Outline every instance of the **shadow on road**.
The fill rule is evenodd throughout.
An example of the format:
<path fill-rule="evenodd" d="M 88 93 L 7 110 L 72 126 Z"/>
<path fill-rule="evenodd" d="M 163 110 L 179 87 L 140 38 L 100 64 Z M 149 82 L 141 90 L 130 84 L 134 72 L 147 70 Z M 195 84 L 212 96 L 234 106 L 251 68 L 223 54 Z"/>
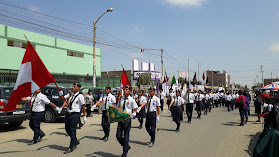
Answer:
<path fill-rule="evenodd" d="M 132 143 L 140 145 L 148 145 L 147 142 L 143 142 L 130 140 L 129 142 Z"/>
<path fill-rule="evenodd" d="M 0 133 L 3 132 L 17 131 L 18 130 L 25 129 L 26 127 L 21 126 L 17 127 L 13 127 L 8 125 L 9 124 L 3 124 L 5 125 L 0 125 Z"/>
<path fill-rule="evenodd" d="M 58 134 L 56 135 L 61 135 L 68 136 L 67 133 L 63 132 L 53 132 L 49 135 Z"/>
<path fill-rule="evenodd" d="M 119 154 L 118 156 L 110 153 L 102 152 L 95 152 L 91 154 L 87 154 L 86 156 L 91 157 L 96 157 L 96 155 L 104 157 L 119 157 Z"/>
<path fill-rule="evenodd" d="M 253 156 L 253 152 L 255 147 L 260 135 L 262 132 L 258 132 L 257 134 L 253 135 L 248 135 L 246 136 L 251 137 L 250 142 L 248 148 L 248 150 L 244 150 L 251 156 Z"/>
<path fill-rule="evenodd" d="M 31 140 L 29 139 L 16 139 L 14 140 L 8 141 L 0 143 L 1 144 L 12 142 L 16 141 L 17 142 L 22 143 L 26 143 L 27 144 L 31 142 Z"/>
<path fill-rule="evenodd" d="M 27 152 L 25 151 L 9 151 L 5 152 L 0 152 L 0 154 L 7 154 L 14 153 L 18 153 Z"/>
<path fill-rule="evenodd" d="M 90 127 L 93 126 L 101 126 L 101 124 L 91 124 Z"/>
<path fill-rule="evenodd" d="M 62 151 L 66 151 L 68 148 L 69 147 L 65 147 L 56 145 L 46 145 L 48 146 L 44 146 L 37 149 L 38 150 L 40 150 L 46 148 L 50 149 L 54 149 Z"/>
<path fill-rule="evenodd" d="M 160 130 L 164 131 L 175 132 L 177 130 L 173 129 L 168 129 L 158 128 L 157 131 L 161 131 Z"/>
<path fill-rule="evenodd" d="M 232 126 L 237 126 L 241 123 L 235 122 L 227 122 L 225 123 L 221 123 L 221 125 Z"/>
<path fill-rule="evenodd" d="M 102 138 L 101 137 L 89 136 L 85 136 L 81 138 L 80 137 L 79 141 L 86 138 L 91 139 L 98 140 L 102 140 Z"/>

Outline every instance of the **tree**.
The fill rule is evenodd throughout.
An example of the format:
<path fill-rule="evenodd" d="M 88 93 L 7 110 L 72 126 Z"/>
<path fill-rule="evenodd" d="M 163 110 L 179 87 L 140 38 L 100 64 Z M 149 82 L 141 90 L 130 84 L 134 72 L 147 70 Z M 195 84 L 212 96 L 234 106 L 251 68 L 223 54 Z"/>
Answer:
<path fill-rule="evenodd" d="M 151 73 L 149 72 L 147 73 L 143 73 L 140 75 L 142 82 L 143 85 L 150 85 L 151 81 Z"/>

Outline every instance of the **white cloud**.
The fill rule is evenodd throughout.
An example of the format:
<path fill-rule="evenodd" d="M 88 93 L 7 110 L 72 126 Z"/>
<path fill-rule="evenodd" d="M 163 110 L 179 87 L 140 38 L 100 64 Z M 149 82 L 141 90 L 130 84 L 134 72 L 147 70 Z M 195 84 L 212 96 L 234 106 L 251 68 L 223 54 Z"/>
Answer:
<path fill-rule="evenodd" d="M 29 8 L 31 11 L 38 12 L 40 11 L 40 8 L 36 6 L 33 6 Z"/>
<path fill-rule="evenodd" d="M 279 52 L 279 44 L 274 44 L 270 45 L 268 49 L 273 52 Z"/>
<path fill-rule="evenodd" d="M 197 7 L 201 6 L 202 3 L 208 0 L 166 0 L 167 2 L 174 6 L 188 7 L 195 6 L 193 7 Z"/>

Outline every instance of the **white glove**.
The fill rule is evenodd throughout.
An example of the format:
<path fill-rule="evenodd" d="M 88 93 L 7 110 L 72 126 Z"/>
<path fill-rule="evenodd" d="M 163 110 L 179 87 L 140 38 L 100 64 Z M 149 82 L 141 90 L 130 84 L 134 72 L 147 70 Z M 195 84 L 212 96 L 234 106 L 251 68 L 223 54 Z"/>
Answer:
<path fill-rule="evenodd" d="M 60 114 L 62 112 L 62 108 L 59 108 L 58 114 Z"/>
<path fill-rule="evenodd" d="M 94 105 L 91 107 L 91 111 L 95 111 L 94 110 L 96 107 L 96 105 Z"/>
<path fill-rule="evenodd" d="M 135 117 L 136 115 L 136 113 L 134 111 L 132 114 L 132 117 Z"/>
<path fill-rule="evenodd" d="M 137 113 L 139 113 L 141 109 L 141 107 L 138 107 L 137 109 Z"/>
<path fill-rule="evenodd" d="M 60 109 L 59 108 L 59 107 L 56 107 L 55 109 L 58 113 Z"/>
<path fill-rule="evenodd" d="M 83 117 L 84 124 L 85 124 L 87 119 L 86 120 L 86 116 Z"/>
<path fill-rule="evenodd" d="M 157 115 L 156 120 L 158 124 L 159 122 L 159 115 Z"/>
<path fill-rule="evenodd" d="M 59 96 L 63 96 L 63 91 L 59 91 Z"/>

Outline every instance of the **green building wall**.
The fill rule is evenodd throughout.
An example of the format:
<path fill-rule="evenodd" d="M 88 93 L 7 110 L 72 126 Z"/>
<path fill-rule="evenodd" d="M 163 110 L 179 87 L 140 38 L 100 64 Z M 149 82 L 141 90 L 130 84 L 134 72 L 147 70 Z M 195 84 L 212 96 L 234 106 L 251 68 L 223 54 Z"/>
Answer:
<path fill-rule="evenodd" d="M 0 69 L 4 69 L 19 70 L 25 50 L 24 48 L 15 47 L 7 46 L 8 40 L 16 41 L 21 42 L 27 43 L 27 42 L 24 36 L 25 34 L 29 40 L 35 48 L 38 54 L 51 74 L 77 75 L 84 76 L 92 76 L 93 72 L 93 48 L 89 46 L 76 43 L 48 36 L 19 29 L 7 26 L 0 25 Z M 101 53 L 100 49 L 96 48 L 96 60 L 97 58 L 96 73 L 97 77 L 101 77 Z M 75 57 L 67 55 L 67 51 L 75 52 L 84 54 L 84 58 Z"/>

